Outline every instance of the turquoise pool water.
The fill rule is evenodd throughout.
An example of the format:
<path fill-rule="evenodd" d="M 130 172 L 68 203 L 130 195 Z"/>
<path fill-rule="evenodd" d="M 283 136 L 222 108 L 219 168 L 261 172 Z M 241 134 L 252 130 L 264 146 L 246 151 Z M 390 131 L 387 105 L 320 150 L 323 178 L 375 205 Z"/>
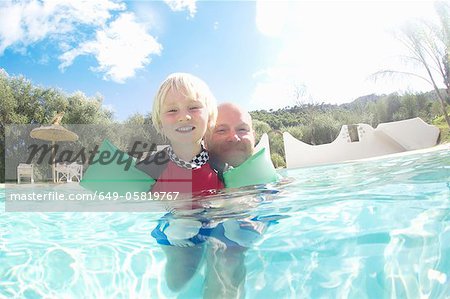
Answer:
<path fill-rule="evenodd" d="M 239 211 L 216 210 L 210 217 L 240 217 L 244 214 L 263 216 L 278 215 L 279 221 L 268 228 L 261 240 L 248 249 L 245 260 L 246 272 L 246 298 L 450 298 L 450 151 L 448 147 L 437 151 L 365 161 L 281 171 L 283 175 L 293 180 L 271 187 L 281 192 L 270 196 L 271 200 L 260 202 L 253 200 L 252 206 Z M 0 245 L 0 298 L 200 298 L 205 271 L 203 267 L 181 293 L 170 292 L 164 281 L 165 254 L 149 234 L 163 213 L 15 213 L 5 212 L 5 193 L 1 190 Z M 254 197 L 254 191 L 242 190 L 232 200 L 242 203 Z"/>

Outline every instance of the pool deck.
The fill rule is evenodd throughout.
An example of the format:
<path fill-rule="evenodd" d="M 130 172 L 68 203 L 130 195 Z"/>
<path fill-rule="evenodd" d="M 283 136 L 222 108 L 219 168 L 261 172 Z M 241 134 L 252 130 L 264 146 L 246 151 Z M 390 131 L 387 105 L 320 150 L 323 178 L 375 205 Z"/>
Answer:
<path fill-rule="evenodd" d="M 426 148 L 424 149 L 414 150 L 397 153 L 386 155 L 379 156 L 363 159 L 356 160 L 352 160 L 351 162 L 356 161 L 368 161 L 386 158 L 394 157 L 398 157 L 417 154 L 443 150 L 448 149 L 446 150 L 450 150 L 450 143 L 443 143 L 445 144 L 440 144 L 433 147 Z M 347 161 L 345 162 L 349 162 L 351 161 Z"/>
<path fill-rule="evenodd" d="M 17 186 L 22 186 L 25 188 L 33 186 L 40 186 L 38 185 L 47 186 L 70 186 L 74 187 L 75 186 L 79 186 L 79 183 L 77 182 L 65 183 L 54 183 L 46 181 L 40 182 L 39 181 L 37 182 L 31 183 L 27 182 L 19 184 L 16 182 L 14 182 L 0 183 L 0 189 L 5 189 L 7 185 L 10 186 L 12 185 Z"/>

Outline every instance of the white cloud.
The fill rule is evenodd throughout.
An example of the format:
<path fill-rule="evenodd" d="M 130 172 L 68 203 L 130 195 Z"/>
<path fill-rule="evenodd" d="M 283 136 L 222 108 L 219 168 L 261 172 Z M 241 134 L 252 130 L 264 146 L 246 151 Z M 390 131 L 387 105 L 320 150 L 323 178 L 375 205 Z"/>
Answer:
<path fill-rule="evenodd" d="M 92 1 L 86 0 L 75 1 L 69 0 L 43 0 L 45 1 L 31 0 L 19 2 L 10 0 L 0 2 L 0 55 L 2 55 L 5 49 L 9 47 L 24 47 L 47 38 L 72 32 L 75 28 L 75 26 L 80 24 L 92 26 L 100 26 L 106 22 L 111 16 L 111 11 L 123 10 L 126 6 L 111 0 L 96 0 Z"/>
<path fill-rule="evenodd" d="M 258 109 L 277 109 L 294 105 L 298 103 L 310 103 L 315 102 L 314 97 L 310 94 L 308 89 L 303 82 L 301 76 L 297 75 L 295 69 L 288 66 L 279 66 L 277 67 L 273 67 L 257 72 L 253 76 L 257 83 L 251 98 L 251 105 Z"/>
<path fill-rule="evenodd" d="M 190 14 L 191 19 L 195 16 L 197 10 L 196 5 L 197 0 L 164 0 L 165 3 L 169 6 L 171 10 L 177 12 L 177 11 L 181 11 L 188 10 Z"/>
<path fill-rule="evenodd" d="M 81 55 L 94 55 L 98 63 L 98 67 L 91 67 L 93 71 L 104 73 L 104 79 L 121 82 L 135 75 L 135 71 L 150 63 L 150 54 L 160 54 L 162 47 L 147 31 L 147 27 L 136 21 L 134 14 L 123 12 L 127 7 L 118 0 L 32 0 L 16 1 L 11 0 L 7 1 L 0 1 L 0 57 L 8 47 L 25 55 L 27 46 L 47 39 L 56 42 L 63 54 L 59 56 L 61 63 L 59 67 L 62 71 L 72 64 L 75 58 Z M 40 62 L 45 63 L 50 57 L 42 56 Z M 121 15 L 113 19 L 118 13 Z M 94 40 L 91 33 L 95 33 Z"/>
<path fill-rule="evenodd" d="M 368 79 L 369 75 L 387 67 L 391 68 L 402 67 L 398 60 L 393 58 L 405 53 L 401 45 L 393 38 L 391 31 L 413 18 L 433 18 L 432 2 L 385 2 L 329 1 L 325 2 L 301 1 L 292 1 L 284 2 L 278 7 L 277 2 L 257 1 L 256 24 L 261 33 L 279 40 L 281 45 L 279 53 L 273 53 L 273 59 L 261 74 L 255 77 L 256 85 L 253 95 L 253 107 L 275 108 L 292 104 L 292 90 L 297 86 L 306 85 L 308 96 L 319 102 L 342 103 L 370 93 L 387 93 L 399 90 L 426 90 L 432 87 L 410 78 L 400 81 L 382 81 L 374 82 Z"/>
<path fill-rule="evenodd" d="M 256 8 L 256 23 L 258 30 L 264 34 L 270 36 L 278 36 L 282 31 L 285 25 L 286 21 L 286 15 L 288 14 L 289 6 L 289 2 L 285 1 L 258 1 Z"/>
<path fill-rule="evenodd" d="M 75 58 L 81 55 L 95 55 L 99 66 L 92 69 L 95 71 L 105 73 L 104 79 L 122 83 L 126 79 L 134 76 L 136 70 L 143 68 L 146 64 L 150 63 L 150 55 L 155 54 L 160 55 L 162 47 L 153 37 L 146 32 L 146 28 L 142 25 L 136 22 L 134 14 L 130 13 L 123 13 L 105 28 L 97 31 L 95 40 L 84 42 L 80 46 L 69 51 L 60 56 L 61 63 L 59 68 L 64 69 L 72 64 Z"/>

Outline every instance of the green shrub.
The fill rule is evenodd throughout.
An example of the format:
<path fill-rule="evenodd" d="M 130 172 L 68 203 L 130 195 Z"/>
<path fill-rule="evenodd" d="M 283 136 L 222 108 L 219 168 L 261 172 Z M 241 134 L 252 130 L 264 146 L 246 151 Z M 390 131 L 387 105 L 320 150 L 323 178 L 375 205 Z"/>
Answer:
<path fill-rule="evenodd" d="M 271 155 L 271 159 L 275 167 L 275 168 L 279 168 L 286 167 L 286 163 L 281 155 L 277 153 L 272 153 Z"/>

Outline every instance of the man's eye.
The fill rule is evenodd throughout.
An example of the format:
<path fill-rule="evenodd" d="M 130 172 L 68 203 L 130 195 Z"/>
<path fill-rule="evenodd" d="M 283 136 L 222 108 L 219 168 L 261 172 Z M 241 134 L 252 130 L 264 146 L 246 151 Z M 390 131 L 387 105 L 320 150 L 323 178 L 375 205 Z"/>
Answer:
<path fill-rule="evenodd" d="M 189 110 L 196 110 L 201 108 L 198 106 L 194 106 L 189 108 L 191 109 Z"/>
<path fill-rule="evenodd" d="M 174 109 L 170 109 L 166 112 L 176 112 L 178 110 Z"/>
<path fill-rule="evenodd" d="M 237 131 L 241 132 L 248 132 L 249 130 L 245 128 L 242 128 Z"/>

